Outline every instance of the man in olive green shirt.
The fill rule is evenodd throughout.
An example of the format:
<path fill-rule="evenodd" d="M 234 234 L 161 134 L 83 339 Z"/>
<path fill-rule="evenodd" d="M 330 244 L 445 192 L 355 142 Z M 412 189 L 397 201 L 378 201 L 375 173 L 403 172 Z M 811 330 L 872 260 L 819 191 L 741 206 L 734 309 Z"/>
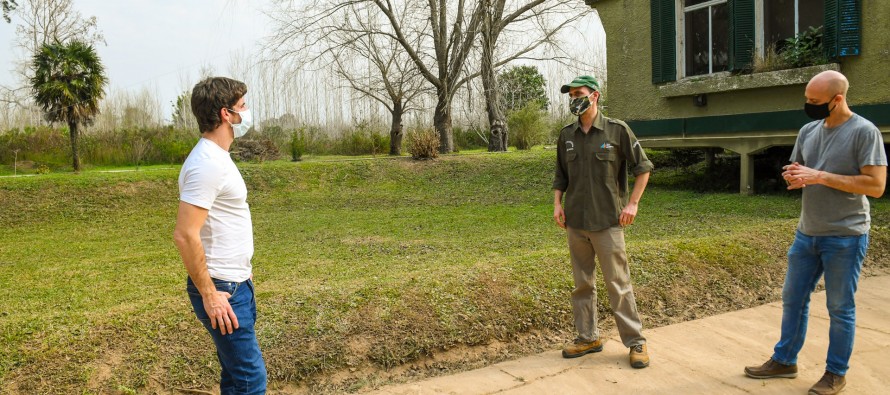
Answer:
<path fill-rule="evenodd" d="M 570 95 L 570 109 L 579 119 L 561 130 L 558 141 L 556 172 L 553 184 L 554 194 L 554 218 L 558 226 L 567 230 L 568 243 L 572 262 L 575 287 L 572 296 L 574 323 L 578 334 L 574 342 L 563 349 L 563 357 L 570 358 L 601 351 L 603 346 L 597 326 L 595 258 L 599 260 L 615 319 L 623 344 L 630 349 L 629 358 L 633 368 L 646 368 L 649 364 L 649 358 L 631 283 L 625 248 L 623 227 L 631 225 L 636 217 L 639 203 L 653 167 L 630 128 L 624 122 L 603 116 L 597 106 L 600 96 L 598 82 L 592 76 L 582 76 L 561 87 L 561 92 Z M 628 198 L 627 166 L 636 177 L 633 190 Z M 561 205 L 565 194 L 565 208 Z"/>

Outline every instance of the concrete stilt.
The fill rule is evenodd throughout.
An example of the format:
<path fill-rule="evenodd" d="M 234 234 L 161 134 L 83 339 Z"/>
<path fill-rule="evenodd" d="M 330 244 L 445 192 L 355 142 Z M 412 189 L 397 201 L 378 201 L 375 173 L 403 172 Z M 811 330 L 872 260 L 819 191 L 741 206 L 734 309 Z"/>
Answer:
<path fill-rule="evenodd" d="M 740 194 L 746 195 L 750 195 L 754 193 L 754 168 L 753 153 L 740 153 L 741 162 L 740 171 Z"/>

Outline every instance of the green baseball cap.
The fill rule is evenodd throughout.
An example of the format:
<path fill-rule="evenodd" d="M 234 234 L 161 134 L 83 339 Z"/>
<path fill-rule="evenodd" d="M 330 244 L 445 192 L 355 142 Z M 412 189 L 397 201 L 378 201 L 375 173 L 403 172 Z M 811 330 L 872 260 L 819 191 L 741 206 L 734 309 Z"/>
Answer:
<path fill-rule="evenodd" d="M 592 76 L 587 75 L 583 75 L 576 78 L 568 84 L 562 86 L 560 91 L 564 94 L 569 92 L 570 88 L 585 86 L 589 87 L 591 90 L 598 91 L 599 85 L 596 79 Z"/>

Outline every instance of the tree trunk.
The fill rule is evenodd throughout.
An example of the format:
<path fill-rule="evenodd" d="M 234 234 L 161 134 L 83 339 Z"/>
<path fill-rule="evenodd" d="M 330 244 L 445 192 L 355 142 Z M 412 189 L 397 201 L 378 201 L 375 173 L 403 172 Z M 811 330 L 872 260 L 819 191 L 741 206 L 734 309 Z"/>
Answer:
<path fill-rule="evenodd" d="M 501 109 L 496 73 L 494 69 L 493 52 L 498 36 L 494 29 L 491 12 L 485 12 L 482 31 L 480 35 L 482 49 L 481 68 L 481 75 L 490 130 L 488 152 L 500 152 L 507 151 L 508 135 L 508 129 L 504 114 Z"/>
<path fill-rule="evenodd" d="M 401 149 L 403 137 L 403 129 L 402 120 L 403 110 L 400 104 L 393 106 L 390 135 L 390 148 L 389 155 L 397 156 L 401 155 Z"/>
<path fill-rule="evenodd" d="M 80 162 L 79 157 L 77 139 L 78 141 L 78 134 L 77 123 L 73 122 L 68 122 L 69 130 L 69 135 L 71 144 L 73 169 L 76 173 L 80 171 Z"/>
<path fill-rule="evenodd" d="M 451 111 L 451 105 L 450 96 L 446 89 L 448 88 L 437 89 L 437 103 L 434 116 L 434 127 L 439 134 L 440 142 L 439 152 L 443 154 L 454 152 Z"/>

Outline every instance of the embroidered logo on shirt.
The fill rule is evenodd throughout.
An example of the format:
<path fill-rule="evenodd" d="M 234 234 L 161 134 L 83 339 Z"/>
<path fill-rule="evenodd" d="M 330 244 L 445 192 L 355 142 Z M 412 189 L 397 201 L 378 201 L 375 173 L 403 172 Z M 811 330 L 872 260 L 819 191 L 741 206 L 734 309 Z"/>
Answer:
<path fill-rule="evenodd" d="M 614 146 L 607 142 L 605 143 L 604 143 L 599 147 L 602 149 L 607 149 L 605 150 L 612 149 Z"/>
<path fill-rule="evenodd" d="M 574 145 L 573 141 L 566 141 L 567 148 L 566 149 L 567 152 L 570 151 L 574 150 Z"/>

